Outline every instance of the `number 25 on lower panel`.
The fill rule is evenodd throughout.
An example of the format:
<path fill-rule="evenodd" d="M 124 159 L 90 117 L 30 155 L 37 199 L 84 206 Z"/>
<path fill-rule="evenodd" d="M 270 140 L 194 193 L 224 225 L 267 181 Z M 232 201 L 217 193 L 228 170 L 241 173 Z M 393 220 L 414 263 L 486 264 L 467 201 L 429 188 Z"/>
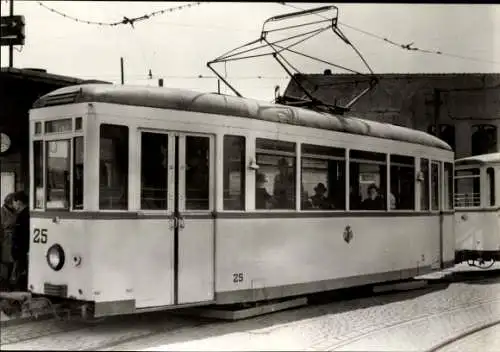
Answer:
<path fill-rule="evenodd" d="M 244 278 L 243 273 L 233 273 L 233 282 L 236 283 L 243 282 Z"/>

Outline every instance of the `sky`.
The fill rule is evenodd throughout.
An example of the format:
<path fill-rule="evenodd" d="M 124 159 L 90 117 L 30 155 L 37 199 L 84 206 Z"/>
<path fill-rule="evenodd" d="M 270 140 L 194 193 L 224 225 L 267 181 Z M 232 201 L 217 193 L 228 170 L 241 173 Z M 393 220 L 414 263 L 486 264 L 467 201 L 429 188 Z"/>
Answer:
<path fill-rule="evenodd" d="M 41 6 L 38 1 L 25 1 L 15 0 L 13 14 L 26 16 L 26 43 L 14 51 L 14 68 L 41 68 L 50 73 L 89 79 L 99 79 L 120 83 L 120 57 L 124 57 L 125 85 L 158 85 L 158 78 L 164 78 L 164 86 L 213 92 L 217 90 L 217 80 L 206 66 L 207 62 L 236 47 L 258 38 L 264 21 L 270 17 L 298 10 L 278 3 L 207 2 L 173 11 L 131 25 L 101 26 L 79 23 L 59 15 Z M 327 3 L 338 7 L 339 27 L 362 54 L 375 73 L 500 73 L 500 5 L 388 4 Z M 278 84 L 283 93 L 289 80 L 286 73 L 272 57 L 217 65 L 217 68 L 244 96 L 267 101 L 274 100 L 274 87 Z M 81 20 L 111 22 L 139 16 L 159 10 L 185 5 L 190 2 L 137 2 L 65 1 L 41 1 L 44 5 Z M 331 32 L 326 32 L 303 45 L 303 52 L 366 73 L 367 69 L 350 48 Z M 413 47 L 478 59 L 472 60 L 405 50 L 360 31 L 367 32 L 403 44 L 414 43 Z M 295 57 L 289 58 L 302 73 L 321 73 L 331 66 Z M 319 7 L 326 4 L 314 3 L 286 3 L 303 9 Z M 1 67 L 8 66 L 8 47 L 1 47 Z M 9 2 L 1 0 L 2 17 L 8 14 Z M 221 92 L 233 93 L 222 84 Z M 148 78 L 149 70 L 153 79 Z"/>

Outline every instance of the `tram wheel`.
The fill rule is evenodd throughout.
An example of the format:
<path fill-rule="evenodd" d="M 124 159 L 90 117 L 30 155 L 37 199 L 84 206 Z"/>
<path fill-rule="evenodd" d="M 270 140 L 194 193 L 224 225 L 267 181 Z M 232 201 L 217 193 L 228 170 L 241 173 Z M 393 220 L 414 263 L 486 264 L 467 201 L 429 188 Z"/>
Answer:
<path fill-rule="evenodd" d="M 493 259 L 487 261 L 482 258 L 479 258 L 479 259 L 472 261 L 468 263 L 471 266 L 476 267 L 482 269 L 488 269 L 492 267 L 496 261 Z"/>

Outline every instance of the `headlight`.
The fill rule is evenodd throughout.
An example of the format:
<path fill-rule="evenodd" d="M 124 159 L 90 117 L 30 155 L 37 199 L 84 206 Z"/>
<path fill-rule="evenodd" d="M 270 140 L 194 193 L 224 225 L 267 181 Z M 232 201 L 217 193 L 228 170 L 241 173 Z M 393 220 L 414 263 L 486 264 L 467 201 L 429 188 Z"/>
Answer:
<path fill-rule="evenodd" d="M 47 262 L 48 264 L 53 270 L 58 271 L 64 266 L 65 258 L 64 250 L 62 248 L 59 244 L 55 244 L 49 248 L 46 255 Z"/>

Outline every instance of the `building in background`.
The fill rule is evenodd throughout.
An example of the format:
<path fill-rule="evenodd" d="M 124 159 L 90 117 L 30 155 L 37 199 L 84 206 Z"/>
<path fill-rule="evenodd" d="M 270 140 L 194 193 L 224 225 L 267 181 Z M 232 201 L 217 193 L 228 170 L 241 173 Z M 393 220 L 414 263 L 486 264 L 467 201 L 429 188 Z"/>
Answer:
<path fill-rule="evenodd" d="M 2 203 L 6 194 L 16 190 L 23 190 L 29 193 L 29 111 L 37 98 L 53 90 L 63 87 L 78 84 L 91 82 L 72 77 L 50 74 L 44 70 L 34 69 L 0 68 L 0 129 L 1 145 L 0 156 L 1 190 L 0 198 Z"/>
<path fill-rule="evenodd" d="M 452 146 L 456 153 L 456 158 L 492 152 L 500 151 L 500 74 L 474 74 L 381 74 L 379 84 L 355 104 L 348 115 L 394 124 L 424 131 L 436 135 Z M 343 106 L 370 84 L 366 78 L 350 74 L 333 74 L 328 69 L 322 74 L 299 74 L 294 77 L 315 96 L 326 102 Z M 288 101 L 308 98 L 292 79 L 284 92 L 283 100 Z"/>

